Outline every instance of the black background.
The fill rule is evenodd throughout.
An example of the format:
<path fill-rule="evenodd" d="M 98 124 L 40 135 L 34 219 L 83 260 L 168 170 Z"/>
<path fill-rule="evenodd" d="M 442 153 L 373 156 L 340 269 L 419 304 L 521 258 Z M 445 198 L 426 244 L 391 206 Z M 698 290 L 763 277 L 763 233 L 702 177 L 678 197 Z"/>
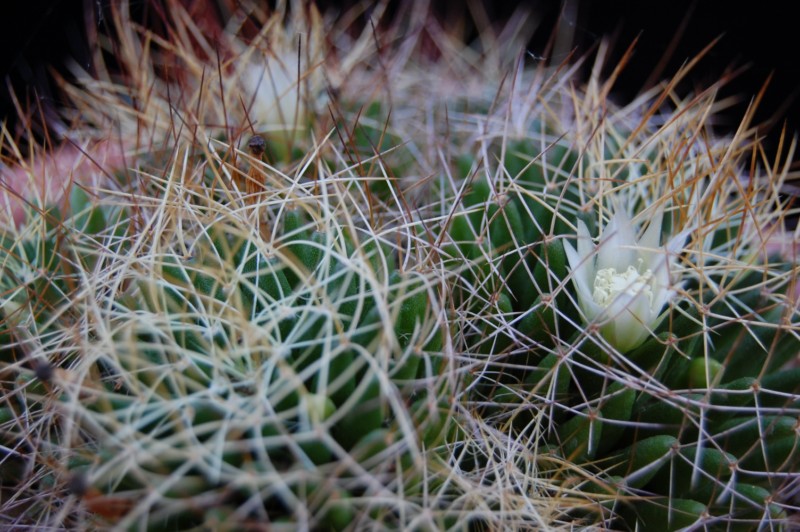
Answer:
<path fill-rule="evenodd" d="M 717 118 L 717 129 L 723 133 L 738 124 L 750 100 L 761 88 L 772 72 L 773 77 L 757 116 L 757 122 L 771 122 L 767 145 L 774 148 L 780 128 L 786 123 L 791 134 L 800 129 L 800 104 L 796 77 L 799 22 L 788 13 L 790 3 L 771 0 L 741 4 L 719 1 L 669 1 L 665 2 L 568 0 L 578 7 L 574 35 L 578 52 L 587 50 L 603 36 L 613 36 L 613 55 L 618 58 L 635 38 L 639 38 L 634 56 L 615 87 L 615 98 L 622 102 L 630 99 L 640 90 L 683 23 L 684 31 L 662 75 L 668 77 L 715 38 L 723 37 L 691 74 L 684 89 L 704 87 L 734 67 L 750 65 L 722 90 L 721 96 L 739 95 L 740 102 Z M 16 115 L 7 91 L 9 84 L 22 99 L 37 97 L 47 105 L 58 106 L 57 97 L 48 70 L 51 66 L 63 73 L 68 60 L 88 61 L 85 26 L 87 20 L 96 20 L 90 12 L 108 8 L 108 0 L 35 0 L 15 1 L 0 7 L 0 37 L 3 51 L 0 55 L 0 118 L 13 127 Z M 490 19 L 500 23 L 522 6 L 543 17 L 542 28 L 554 27 L 564 5 L 560 0 L 530 0 L 525 2 L 482 2 Z M 451 1 L 433 1 L 435 12 L 444 17 L 464 11 L 464 3 Z M 532 53 L 541 54 L 550 35 L 550 31 L 539 31 L 529 46 Z M 145 2 L 132 0 L 133 10 L 142 13 Z M 333 6 L 337 2 L 319 2 L 324 6 Z"/>

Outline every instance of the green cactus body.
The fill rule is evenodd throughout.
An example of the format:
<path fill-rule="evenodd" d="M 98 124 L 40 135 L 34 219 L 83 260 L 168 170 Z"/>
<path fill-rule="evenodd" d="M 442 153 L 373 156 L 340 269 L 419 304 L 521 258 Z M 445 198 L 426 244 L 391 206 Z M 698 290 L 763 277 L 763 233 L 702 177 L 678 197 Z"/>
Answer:
<path fill-rule="evenodd" d="M 615 444 L 619 441 L 626 429 L 625 423 L 631 420 L 636 394 L 635 390 L 619 382 L 610 384 L 605 395 L 607 399 L 600 405 L 600 411 L 603 422 L 602 437 L 598 445 L 598 452 L 603 454 L 614 448 Z"/>
<path fill-rule="evenodd" d="M 690 499 L 666 498 L 659 498 L 651 500 L 645 500 L 634 504 L 635 514 L 627 518 L 627 522 L 636 524 L 649 530 L 661 532 L 671 532 L 687 528 L 699 522 L 707 510 L 706 505 Z"/>
<path fill-rule="evenodd" d="M 617 459 L 617 464 L 608 473 L 623 476 L 627 485 L 633 488 L 641 488 L 648 484 L 665 466 L 678 443 L 677 439 L 668 435 L 657 435 L 639 440 L 621 452 Z"/>
<path fill-rule="evenodd" d="M 595 412 L 589 412 L 588 415 L 575 415 L 560 426 L 558 432 L 563 451 L 568 459 L 580 463 L 585 460 L 594 458 L 598 450 L 602 436 L 603 426 Z"/>

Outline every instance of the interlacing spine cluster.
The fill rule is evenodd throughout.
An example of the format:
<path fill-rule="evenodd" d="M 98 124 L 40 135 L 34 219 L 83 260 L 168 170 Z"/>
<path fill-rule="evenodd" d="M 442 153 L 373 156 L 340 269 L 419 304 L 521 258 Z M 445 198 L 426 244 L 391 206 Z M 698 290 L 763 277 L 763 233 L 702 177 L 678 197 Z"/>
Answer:
<path fill-rule="evenodd" d="M 590 527 L 620 530 L 791 529 L 800 488 L 800 383 L 797 266 L 773 245 L 786 217 L 798 214 L 780 191 L 790 172 L 794 143 L 783 160 L 766 161 L 748 121 L 733 138 L 717 139 L 707 126 L 715 105 L 709 91 L 683 100 L 668 83 L 623 108 L 607 100 L 610 87 L 595 76 L 580 86 L 568 65 L 553 69 L 526 62 L 514 45 L 525 36 L 510 30 L 496 37 L 495 52 L 481 55 L 434 28 L 428 36 L 441 53 L 409 51 L 398 23 L 356 32 L 299 5 L 289 12 L 249 14 L 264 28 L 254 34 L 241 16 L 220 31 L 221 54 L 209 54 L 210 42 L 183 38 L 193 23 L 180 6 L 172 6 L 170 40 L 131 25 L 125 6 L 115 10 L 121 75 L 116 78 L 83 76 L 78 86 L 65 86 L 73 135 L 87 140 L 112 130 L 128 155 L 124 164 L 98 172 L 72 176 L 64 202 L 35 197 L 25 208 L 25 221 L 4 220 L 0 234 L 0 513 L 4 525 L 80 529 L 499 530 Z M 157 64 L 179 64 L 182 75 L 164 76 Z M 32 185 L 42 177 L 20 157 Z M 3 150 L 16 147 L 4 129 Z"/>

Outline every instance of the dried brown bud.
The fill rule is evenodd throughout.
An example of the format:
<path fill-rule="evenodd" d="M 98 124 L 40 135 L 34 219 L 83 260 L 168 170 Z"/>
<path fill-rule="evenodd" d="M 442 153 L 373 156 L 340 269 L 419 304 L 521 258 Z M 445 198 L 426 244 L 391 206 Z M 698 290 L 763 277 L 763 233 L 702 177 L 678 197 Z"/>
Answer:
<path fill-rule="evenodd" d="M 247 201 L 250 205 L 257 203 L 258 196 L 265 188 L 265 175 L 255 162 L 251 162 L 249 170 L 247 174 L 244 189 L 247 197 Z M 251 156 L 261 161 L 261 159 L 266 147 L 266 142 L 264 138 L 258 135 L 253 135 L 248 142 L 247 146 Z"/>
<path fill-rule="evenodd" d="M 265 150 L 266 146 L 266 142 L 264 138 L 258 135 L 253 135 L 250 139 L 248 143 L 248 150 L 252 156 L 260 158 L 263 154 Z"/>
<path fill-rule="evenodd" d="M 42 382 L 50 382 L 53 377 L 55 370 L 54 366 L 45 360 L 40 360 L 33 363 L 33 368 L 35 376 Z"/>

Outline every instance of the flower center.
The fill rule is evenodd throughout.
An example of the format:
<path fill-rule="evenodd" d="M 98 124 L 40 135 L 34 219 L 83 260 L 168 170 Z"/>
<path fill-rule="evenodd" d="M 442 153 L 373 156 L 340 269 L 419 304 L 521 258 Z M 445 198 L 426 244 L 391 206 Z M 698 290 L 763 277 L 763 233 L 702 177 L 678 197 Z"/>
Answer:
<path fill-rule="evenodd" d="M 597 271 L 594 283 L 593 300 L 601 306 L 607 306 L 616 299 L 618 295 L 623 294 L 632 297 L 642 294 L 646 295 L 652 306 L 653 296 L 651 284 L 653 277 L 651 270 L 647 270 L 643 273 L 639 273 L 638 269 L 633 266 L 628 266 L 627 270 L 619 274 L 615 268 L 605 268 Z"/>

